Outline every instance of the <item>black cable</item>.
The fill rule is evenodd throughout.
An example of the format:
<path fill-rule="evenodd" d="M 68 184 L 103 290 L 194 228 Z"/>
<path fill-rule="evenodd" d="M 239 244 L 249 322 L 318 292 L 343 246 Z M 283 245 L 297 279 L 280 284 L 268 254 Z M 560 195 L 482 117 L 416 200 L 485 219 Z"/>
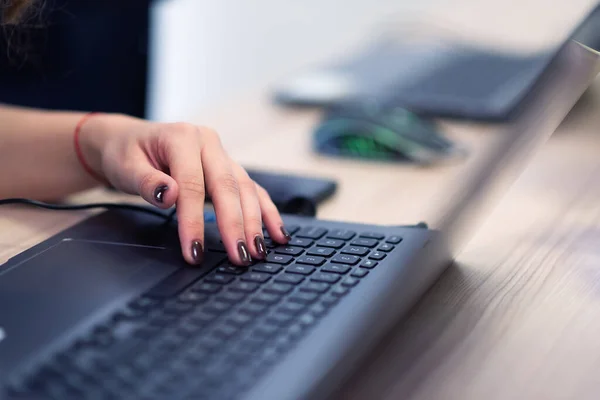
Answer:
<path fill-rule="evenodd" d="M 172 220 L 176 210 L 174 210 L 168 214 L 154 209 L 139 205 L 124 203 L 99 203 L 77 204 L 52 204 L 24 198 L 9 198 L 7 199 L 0 199 L 0 205 L 19 204 L 33 206 L 46 209 L 62 211 L 87 210 L 100 208 L 108 210 L 113 209 L 118 209 L 135 211 L 150 214 L 165 219 L 168 223 Z"/>

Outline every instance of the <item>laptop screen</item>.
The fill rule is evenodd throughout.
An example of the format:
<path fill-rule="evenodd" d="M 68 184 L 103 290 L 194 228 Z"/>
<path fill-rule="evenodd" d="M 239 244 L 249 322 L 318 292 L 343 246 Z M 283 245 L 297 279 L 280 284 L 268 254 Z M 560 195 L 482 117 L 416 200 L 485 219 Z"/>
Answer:
<path fill-rule="evenodd" d="M 500 129 L 493 142 L 474 164 L 467 179 L 461 175 L 461 185 L 454 188 L 454 195 L 448 207 L 438 214 L 438 220 L 433 221 L 432 228 L 442 231 L 455 255 L 472 237 L 475 228 L 481 224 L 481 219 L 489 214 L 491 207 L 517 178 L 533 151 L 537 149 L 550 137 L 566 116 L 600 71 L 600 53 L 590 47 L 572 39 L 566 42 L 556 53 L 549 65 L 530 91 L 512 120 Z"/>

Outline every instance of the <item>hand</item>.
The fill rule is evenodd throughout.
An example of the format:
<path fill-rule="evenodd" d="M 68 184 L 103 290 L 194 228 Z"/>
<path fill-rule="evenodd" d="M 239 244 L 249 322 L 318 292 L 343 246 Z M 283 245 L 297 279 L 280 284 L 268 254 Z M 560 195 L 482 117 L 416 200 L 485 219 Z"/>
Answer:
<path fill-rule="evenodd" d="M 231 262 L 237 265 L 249 265 L 252 259 L 263 259 L 267 257 L 262 228 L 263 222 L 272 239 L 282 244 L 287 243 L 290 237 L 276 208 L 266 191 L 251 180 L 243 168 L 231 160 L 223 148 L 217 134 L 211 129 L 184 123 L 154 123 L 120 115 L 95 115 L 84 123 L 80 135 L 80 143 L 86 159 L 94 170 L 104 176 L 116 188 L 127 193 L 138 194 L 156 207 L 167 208 L 176 205 L 179 224 L 179 235 L 184 258 L 191 264 L 200 264 L 203 257 L 204 233 L 204 203 L 206 194 L 210 195 L 215 209 L 218 227 Z"/>

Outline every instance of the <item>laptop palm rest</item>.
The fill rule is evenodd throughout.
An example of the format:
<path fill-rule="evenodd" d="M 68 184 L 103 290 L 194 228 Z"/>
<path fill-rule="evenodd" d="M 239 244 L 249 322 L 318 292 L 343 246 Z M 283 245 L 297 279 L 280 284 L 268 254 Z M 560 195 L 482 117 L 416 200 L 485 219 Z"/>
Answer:
<path fill-rule="evenodd" d="M 0 377 L 32 358 L 39 356 L 39 352 L 55 345 L 55 341 L 69 339 L 65 336 L 96 320 L 136 295 L 140 294 L 180 268 L 183 264 L 180 254 L 173 250 L 163 248 L 67 239 L 48 249 L 0 273 Z"/>

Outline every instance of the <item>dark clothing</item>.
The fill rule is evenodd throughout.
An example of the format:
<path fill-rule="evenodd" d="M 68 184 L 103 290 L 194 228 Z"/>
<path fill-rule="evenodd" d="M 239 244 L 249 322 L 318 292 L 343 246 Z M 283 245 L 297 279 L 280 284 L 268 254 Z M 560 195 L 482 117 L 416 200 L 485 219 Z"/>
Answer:
<path fill-rule="evenodd" d="M 119 112 L 144 118 L 146 109 L 147 58 L 150 0 L 44 0 L 41 14 L 17 28 L 6 27 L 0 34 L 0 102 L 31 107 L 86 111 Z"/>

